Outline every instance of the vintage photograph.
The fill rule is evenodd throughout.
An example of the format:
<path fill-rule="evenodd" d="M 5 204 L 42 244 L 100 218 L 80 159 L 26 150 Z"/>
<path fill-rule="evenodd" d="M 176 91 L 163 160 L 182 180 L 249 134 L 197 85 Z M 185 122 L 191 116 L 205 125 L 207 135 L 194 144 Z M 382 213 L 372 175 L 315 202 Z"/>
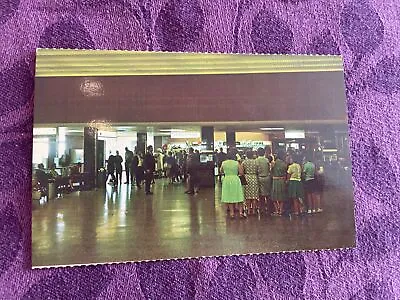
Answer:
<path fill-rule="evenodd" d="M 355 247 L 354 206 L 343 66 L 341 56 L 214 54 L 84 50 L 38 49 L 36 63 L 32 167 L 32 268 L 41 267 L 155 260 L 164 259 Z"/>

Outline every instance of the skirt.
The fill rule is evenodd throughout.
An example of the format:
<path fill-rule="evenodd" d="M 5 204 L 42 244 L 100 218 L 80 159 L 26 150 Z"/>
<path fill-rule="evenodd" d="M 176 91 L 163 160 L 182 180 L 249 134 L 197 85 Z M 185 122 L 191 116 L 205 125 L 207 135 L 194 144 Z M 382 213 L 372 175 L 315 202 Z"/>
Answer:
<path fill-rule="evenodd" d="M 275 201 L 285 201 L 287 200 L 286 196 L 286 192 L 285 179 L 273 179 L 272 186 L 272 200 Z"/>
<path fill-rule="evenodd" d="M 262 196 L 270 196 L 271 192 L 271 177 L 267 176 L 268 177 L 260 177 L 258 178 L 259 188 L 259 195 Z"/>
<path fill-rule="evenodd" d="M 259 189 L 257 177 L 255 174 L 245 174 L 245 178 L 248 184 L 244 185 L 244 195 L 245 199 L 258 199 L 259 195 Z"/>
<path fill-rule="evenodd" d="M 302 198 L 304 197 L 303 186 L 301 181 L 290 180 L 289 182 L 288 191 L 288 197 L 291 198 L 295 199 Z"/>
<path fill-rule="evenodd" d="M 317 188 L 316 185 L 316 181 L 315 179 L 312 179 L 304 181 L 304 192 L 307 193 L 312 193 L 316 192 Z"/>
<path fill-rule="evenodd" d="M 228 175 L 223 178 L 222 183 L 222 187 L 221 202 L 224 203 L 241 203 L 245 200 L 244 199 L 243 187 L 239 178 L 239 176 L 235 175 Z"/>

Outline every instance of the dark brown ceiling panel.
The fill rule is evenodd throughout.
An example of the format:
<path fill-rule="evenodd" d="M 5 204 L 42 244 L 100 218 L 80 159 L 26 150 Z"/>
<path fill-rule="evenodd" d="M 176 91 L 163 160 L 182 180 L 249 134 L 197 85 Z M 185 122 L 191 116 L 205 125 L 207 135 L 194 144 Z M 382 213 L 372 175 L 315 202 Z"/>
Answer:
<path fill-rule="evenodd" d="M 36 78 L 35 93 L 35 124 L 64 123 L 86 123 L 92 120 L 106 120 L 112 123 L 166 122 L 219 122 L 242 121 L 327 120 L 347 120 L 343 80 L 343 72 L 316 72 L 314 73 L 282 73 L 260 74 L 214 75 L 178 75 L 91 77 L 62 77 Z"/>

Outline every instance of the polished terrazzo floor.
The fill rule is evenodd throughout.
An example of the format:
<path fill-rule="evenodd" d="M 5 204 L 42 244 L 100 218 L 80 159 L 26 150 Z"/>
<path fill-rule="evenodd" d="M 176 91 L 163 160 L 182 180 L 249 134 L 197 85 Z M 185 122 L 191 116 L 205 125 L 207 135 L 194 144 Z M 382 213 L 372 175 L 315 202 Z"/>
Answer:
<path fill-rule="evenodd" d="M 225 208 L 220 202 L 220 184 L 214 189 L 202 189 L 199 194 L 192 196 L 185 195 L 183 184 L 169 184 L 165 179 L 157 180 L 154 189 L 154 195 L 146 196 L 143 189 L 139 190 L 128 185 L 123 185 L 114 190 L 111 186 L 94 191 L 75 192 L 50 201 L 34 201 L 32 213 L 32 263 L 33 267 L 63 265 L 148 260 L 167 258 L 174 258 L 285 251 L 303 249 L 350 247 L 354 245 L 354 223 L 352 191 L 335 188 L 327 189 L 324 196 L 324 213 L 301 217 L 269 217 L 265 216 L 231 220 L 227 218 Z"/>

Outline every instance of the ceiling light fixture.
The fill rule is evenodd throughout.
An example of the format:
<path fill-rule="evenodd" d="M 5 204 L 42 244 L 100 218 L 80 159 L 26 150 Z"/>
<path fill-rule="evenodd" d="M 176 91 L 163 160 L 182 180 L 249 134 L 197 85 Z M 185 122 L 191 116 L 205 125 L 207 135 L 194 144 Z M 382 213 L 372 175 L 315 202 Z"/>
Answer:
<path fill-rule="evenodd" d="M 183 132 L 186 130 L 180 129 L 161 129 L 158 131 L 163 132 Z"/>
<path fill-rule="evenodd" d="M 283 128 L 278 128 L 266 127 L 262 127 L 264 128 L 260 128 L 260 130 L 267 131 L 281 131 L 285 129 Z"/>

